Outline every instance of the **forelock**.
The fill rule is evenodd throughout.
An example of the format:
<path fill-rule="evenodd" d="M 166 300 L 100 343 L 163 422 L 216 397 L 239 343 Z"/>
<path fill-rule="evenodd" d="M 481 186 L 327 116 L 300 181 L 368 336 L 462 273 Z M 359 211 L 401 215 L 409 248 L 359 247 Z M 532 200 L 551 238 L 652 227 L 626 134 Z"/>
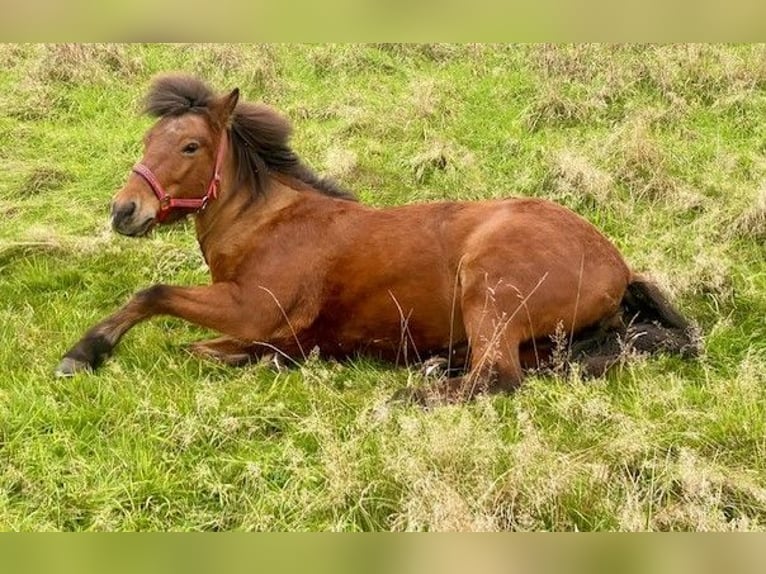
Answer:
<path fill-rule="evenodd" d="M 206 84 L 195 77 L 178 74 L 159 76 L 153 82 L 144 100 L 143 112 L 154 117 L 163 117 L 173 115 L 179 115 L 189 112 L 201 112 L 208 110 L 215 97 L 213 90 Z"/>

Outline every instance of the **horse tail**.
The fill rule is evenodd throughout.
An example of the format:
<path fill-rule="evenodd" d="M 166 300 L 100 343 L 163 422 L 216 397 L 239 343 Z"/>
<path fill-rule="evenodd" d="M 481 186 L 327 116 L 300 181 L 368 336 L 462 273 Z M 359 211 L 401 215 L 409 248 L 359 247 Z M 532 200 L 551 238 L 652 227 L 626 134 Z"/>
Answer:
<path fill-rule="evenodd" d="M 635 276 L 628 285 L 622 301 L 623 315 L 628 324 L 628 333 L 633 347 L 640 351 L 651 352 L 663 351 L 678 354 L 685 357 L 697 357 L 702 349 L 698 329 L 693 325 L 672 305 L 659 287 L 654 283 L 640 276 Z"/>

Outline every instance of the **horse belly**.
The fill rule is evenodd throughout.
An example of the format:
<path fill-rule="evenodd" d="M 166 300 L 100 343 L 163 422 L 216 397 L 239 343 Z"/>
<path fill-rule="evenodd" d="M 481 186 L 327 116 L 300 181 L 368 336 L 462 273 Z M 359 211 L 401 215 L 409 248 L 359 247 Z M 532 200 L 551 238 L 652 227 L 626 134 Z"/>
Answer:
<path fill-rule="evenodd" d="M 398 362 L 410 362 L 420 360 L 450 348 L 453 344 L 466 340 L 459 305 L 452 292 L 454 282 L 435 274 L 432 267 L 419 273 L 397 274 L 397 279 L 377 276 L 366 285 L 345 285 L 335 297 L 329 298 L 311 329 L 311 336 L 324 355 L 339 357 L 360 354 Z"/>

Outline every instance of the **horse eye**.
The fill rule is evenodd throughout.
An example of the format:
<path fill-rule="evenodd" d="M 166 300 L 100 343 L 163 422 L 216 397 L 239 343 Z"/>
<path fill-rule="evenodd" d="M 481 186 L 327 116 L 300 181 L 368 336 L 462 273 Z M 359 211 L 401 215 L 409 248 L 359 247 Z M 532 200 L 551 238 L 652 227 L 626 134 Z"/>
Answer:
<path fill-rule="evenodd" d="M 199 144 L 196 142 L 191 142 L 184 146 L 182 153 L 189 155 L 193 154 L 195 152 L 199 149 Z"/>

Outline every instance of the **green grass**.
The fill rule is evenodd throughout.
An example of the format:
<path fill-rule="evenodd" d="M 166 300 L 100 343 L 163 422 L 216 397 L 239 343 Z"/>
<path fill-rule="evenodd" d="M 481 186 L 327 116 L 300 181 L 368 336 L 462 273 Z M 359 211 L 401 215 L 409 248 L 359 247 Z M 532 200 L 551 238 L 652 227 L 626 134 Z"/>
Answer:
<path fill-rule="evenodd" d="M 766 526 L 766 95 L 766 48 L 759 46 L 24 46 L 4 45 L 0 55 L 0 530 L 763 530 Z M 516 394 L 431 410 L 386 406 L 388 396 L 419 378 L 408 370 L 360 360 L 337 365 L 312 359 L 300 368 L 278 373 L 266 367 L 228 368 L 189 356 L 183 346 L 210 334 L 171 318 L 151 321 L 132 330 L 100 372 L 59 381 L 51 375 L 61 355 L 84 331 L 139 289 L 156 282 L 195 284 L 209 281 L 190 224 L 163 229 L 144 241 L 117 237 L 107 227 L 108 202 L 140 154 L 140 138 L 150 121 L 136 113 L 151 75 L 171 69 L 199 73 L 222 91 L 239 85 L 245 98 L 274 104 L 295 122 L 294 147 L 319 172 L 335 174 L 365 202 L 382 206 L 418 201 L 530 195 L 558 199 L 595 223 L 616 242 L 634 267 L 654 277 L 704 332 L 706 351 L 697 363 L 662 357 L 637 360 L 600 380 L 531 376 Z"/>

